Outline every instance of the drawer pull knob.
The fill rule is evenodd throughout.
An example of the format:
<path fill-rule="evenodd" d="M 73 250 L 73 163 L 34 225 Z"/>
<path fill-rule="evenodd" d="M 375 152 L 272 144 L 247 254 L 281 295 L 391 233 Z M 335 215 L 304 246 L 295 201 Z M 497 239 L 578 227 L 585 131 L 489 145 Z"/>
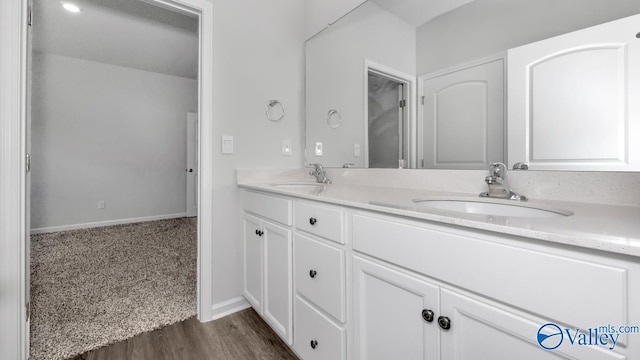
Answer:
<path fill-rule="evenodd" d="M 318 343 L 319 342 L 315 340 L 311 340 L 310 343 L 311 348 L 314 349 L 317 347 Z"/>
<path fill-rule="evenodd" d="M 317 219 L 312 217 L 309 219 L 309 223 L 312 225 L 315 225 L 317 223 Z"/>
<path fill-rule="evenodd" d="M 445 330 L 449 330 L 451 327 L 451 321 L 448 317 L 442 316 L 441 315 L 438 319 L 438 323 L 441 328 Z"/>
<path fill-rule="evenodd" d="M 259 230 L 257 230 L 255 231 L 256 235 L 261 236 L 265 233 L 264 232 Z"/>
<path fill-rule="evenodd" d="M 317 276 L 317 271 L 315 270 L 311 270 L 309 271 L 309 275 L 311 278 L 315 278 L 316 274 Z"/>
<path fill-rule="evenodd" d="M 427 322 L 432 322 L 434 319 L 434 313 L 432 310 L 428 309 L 423 309 L 422 311 L 422 315 L 423 319 Z"/>

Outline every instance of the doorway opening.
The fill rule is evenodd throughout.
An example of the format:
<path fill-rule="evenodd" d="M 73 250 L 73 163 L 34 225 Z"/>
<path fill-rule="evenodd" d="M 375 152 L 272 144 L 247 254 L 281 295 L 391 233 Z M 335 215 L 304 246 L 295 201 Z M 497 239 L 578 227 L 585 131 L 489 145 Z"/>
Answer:
<path fill-rule="evenodd" d="M 405 168 L 411 166 L 414 156 L 412 148 L 414 142 L 411 136 L 415 120 L 415 105 L 412 100 L 415 93 L 415 77 L 371 62 L 367 60 L 365 67 L 365 166 L 369 168 Z"/>
<path fill-rule="evenodd" d="M 61 290 L 70 292 L 55 306 L 55 311 L 49 312 L 44 309 L 51 304 L 31 302 L 31 324 L 27 323 L 26 348 L 29 348 L 29 325 L 33 325 L 33 320 L 42 309 L 49 314 L 71 309 L 71 314 L 83 320 L 113 321 L 103 316 L 111 310 L 121 313 L 118 322 L 129 317 L 123 312 L 127 304 L 112 302 L 117 298 L 125 303 L 148 302 L 152 308 L 160 295 L 153 290 L 168 286 L 165 280 L 174 276 L 165 264 L 155 273 L 166 275 L 163 279 L 154 278 L 154 267 L 165 260 L 150 256 L 146 259 L 143 256 L 124 265 L 115 260 L 144 250 L 143 247 L 113 251 L 116 238 L 142 241 L 137 235 L 158 231 L 169 237 L 164 242 L 170 246 L 159 251 L 173 257 L 173 265 L 178 273 L 186 257 L 176 255 L 183 250 L 176 239 L 189 236 L 190 306 L 193 316 L 198 308 L 199 319 L 209 320 L 205 306 L 203 314 L 201 301 L 210 297 L 202 294 L 202 243 L 211 239 L 203 238 L 204 225 L 189 219 L 207 210 L 198 207 L 201 203 L 200 176 L 198 176 L 201 148 L 211 143 L 211 138 L 199 130 L 198 113 L 210 115 L 210 105 L 199 102 L 210 84 L 202 82 L 202 9 L 195 13 L 163 2 L 161 8 L 148 2 L 127 2 L 128 8 L 116 9 L 125 3 L 116 1 L 78 0 L 81 15 L 64 23 L 76 22 L 79 27 L 96 22 L 102 12 L 123 12 L 124 20 L 107 26 L 107 31 L 121 36 L 110 43 L 103 38 L 95 48 L 83 43 L 81 36 L 63 36 L 60 51 L 46 51 L 39 47 L 34 67 L 33 82 L 27 70 L 27 84 L 39 86 L 32 101 L 26 101 L 26 152 L 34 159 L 31 173 L 27 176 L 26 250 L 30 249 L 29 231 L 63 238 L 62 242 L 83 241 L 77 233 L 90 233 L 89 242 L 79 246 L 96 250 L 92 268 L 74 272 L 79 262 L 68 256 L 70 248 L 49 248 L 39 254 L 57 253 L 66 263 L 52 274 L 70 273 L 73 281 L 61 284 Z M 166 17 L 173 25 L 186 14 L 193 21 L 193 77 L 158 70 L 163 66 L 151 55 L 151 70 L 141 65 L 145 57 L 122 46 L 127 34 L 139 35 L 146 30 L 132 31 L 127 22 L 151 22 L 164 41 L 168 40 L 158 22 Z M 119 326 L 134 332 L 150 330 L 162 324 L 139 320 L 133 324 Z M 138 276 L 134 286 L 124 289 L 124 293 L 116 291 L 122 287 L 114 280 L 123 274 Z M 26 263 L 26 299 L 39 296 L 44 287 L 35 288 L 34 294 L 29 293 L 29 254 Z M 39 12 L 39 23 L 34 23 L 32 30 L 48 22 L 59 23 L 58 19 L 49 19 L 48 12 Z M 51 258 L 40 259 L 39 276 L 50 270 Z M 60 3 L 36 0 L 32 8 L 41 11 L 43 6 L 60 6 Z M 88 276 L 94 269 L 110 268 L 111 275 Z M 128 51 L 132 63 L 119 63 L 113 59 Z M 84 340 L 87 347 L 104 345 L 99 338 Z M 135 298 L 127 296 L 146 287 L 148 293 Z M 117 54 L 110 59 L 94 58 L 97 47 L 100 55 Z M 34 177 L 34 196 L 30 199 L 29 177 Z M 34 149 L 31 148 L 31 120 L 34 117 Z M 92 241 L 96 232 L 108 235 L 102 241 Z M 87 327 L 75 329 L 82 332 L 77 337 L 88 339 Z M 139 50 L 153 54 L 153 46 L 148 43 Z M 83 314 L 82 310 L 89 303 L 97 308 Z M 93 282 L 99 285 L 90 290 L 81 286 Z M 31 54 L 26 55 L 29 70 L 31 67 Z M 158 242 L 147 242 L 147 248 L 153 248 Z M 186 105 L 177 100 L 184 93 Z M 139 221 L 156 220 L 138 226 Z M 138 268 L 132 266 L 151 259 Z M 33 213 L 35 222 L 30 227 L 31 216 Z M 100 288 L 110 289 L 98 294 Z M 92 31 L 72 31 L 78 34 Z M 104 328 L 97 328 L 96 332 L 104 332 Z M 43 240 L 42 245 L 53 244 Z M 66 332 L 66 338 L 75 334 Z"/>

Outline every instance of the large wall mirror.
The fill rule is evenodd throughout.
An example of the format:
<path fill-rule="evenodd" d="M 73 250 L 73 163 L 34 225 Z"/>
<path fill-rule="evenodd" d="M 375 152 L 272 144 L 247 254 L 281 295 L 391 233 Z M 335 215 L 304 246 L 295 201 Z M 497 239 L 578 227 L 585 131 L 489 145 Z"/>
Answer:
<path fill-rule="evenodd" d="M 369 0 L 306 42 L 306 163 L 322 163 L 329 167 L 458 169 L 485 169 L 488 162 L 496 161 L 513 163 L 508 136 L 521 125 L 512 123 L 519 120 L 507 110 L 507 95 L 512 93 L 508 86 L 508 50 L 538 41 L 640 13 L 640 0 Z M 624 170 L 628 168 L 591 166 L 587 162 L 577 167 L 565 166 L 560 162 L 548 167 L 557 170 Z M 544 126 L 545 136 L 550 139 L 566 136 L 552 131 L 566 131 L 572 127 Z M 554 156 L 536 146 L 538 156 Z M 541 120 L 535 129 L 542 135 Z M 545 101 L 551 102 L 554 96 L 548 95 Z M 640 24 L 633 35 L 640 34 Z M 613 135 L 622 132 L 611 129 Z"/>

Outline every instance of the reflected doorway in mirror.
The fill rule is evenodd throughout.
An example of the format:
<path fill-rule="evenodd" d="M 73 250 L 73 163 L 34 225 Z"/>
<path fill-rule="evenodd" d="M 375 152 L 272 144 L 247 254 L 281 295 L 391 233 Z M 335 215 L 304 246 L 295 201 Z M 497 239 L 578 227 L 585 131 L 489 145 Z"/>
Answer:
<path fill-rule="evenodd" d="M 365 107 L 364 111 L 365 125 L 364 150 L 365 166 L 369 168 L 405 168 L 410 166 L 415 158 L 414 141 L 411 137 L 412 129 L 415 124 L 415 116 L 413 100 L 415 96 L 415 77 L 370 61 L 365 61 Z"/>

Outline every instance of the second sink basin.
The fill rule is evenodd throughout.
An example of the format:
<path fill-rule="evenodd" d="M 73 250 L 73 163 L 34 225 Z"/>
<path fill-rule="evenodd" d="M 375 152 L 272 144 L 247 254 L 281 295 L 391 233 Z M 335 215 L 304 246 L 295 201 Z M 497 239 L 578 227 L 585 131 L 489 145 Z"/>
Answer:
<path fill-rule="evenodd" d="M 413 200 L 418 206 L 423 207 L 444 210 L 483 215 L 513 217 L 540 218 L 562 217 L 574 215 L 570 211 L 539 205 L 535 205 L 527 203 L 505 203 L 506 200 L 499 202 L 501 200 L 483 200 L 479 199 L 475 200 L 467 199 L 446 199 L 422 198 Z"/>

